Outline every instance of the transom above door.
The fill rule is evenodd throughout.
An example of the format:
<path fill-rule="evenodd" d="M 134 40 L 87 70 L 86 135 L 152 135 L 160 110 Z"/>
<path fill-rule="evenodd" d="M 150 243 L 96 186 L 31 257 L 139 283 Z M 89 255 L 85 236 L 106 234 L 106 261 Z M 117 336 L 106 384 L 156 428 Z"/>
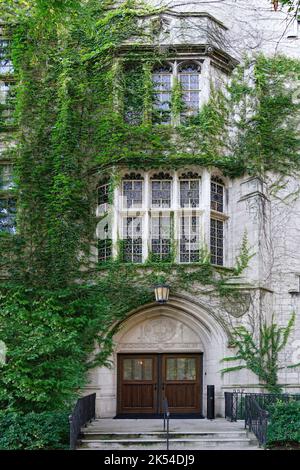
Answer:
<path fill-rule="evenodd" d="M 164 396 L 168 401 L 170 412 L 182 414 L 197 413 L 201 414 L 202 410 L 202 354 L 190 354 L 171 353 L 167 354 L 118 354 L 118 414 L 161 414 Z"/>

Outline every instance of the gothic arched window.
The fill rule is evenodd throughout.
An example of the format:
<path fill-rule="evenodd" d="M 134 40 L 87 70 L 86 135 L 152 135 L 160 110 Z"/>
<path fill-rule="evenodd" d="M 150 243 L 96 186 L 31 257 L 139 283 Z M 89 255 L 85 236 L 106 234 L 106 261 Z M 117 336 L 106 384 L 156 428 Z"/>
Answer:
<path fill-rule="evenodd" d="M 184 62 L 179 65 L 178 70 L 179 81 L 181 86 L 182 92 L 182 96 L 184 108 L 181 114 L 181 118 L 185 119 L 184 118 L 196 115 L 199 111 L 200 97 L 200 74 L 201 70 L 200 65 L 194 62 Z"/>
<path fill-rule="evenodd" d="M 159 66 L 154 69 L 152 75 L 153 86 L 154 96 L 154 122 L 161 124 L 169 124 L 171 121 L 171 104 L 172 82 L 172 66 L 168 64 L 164 64 L 166 65 Z"/>

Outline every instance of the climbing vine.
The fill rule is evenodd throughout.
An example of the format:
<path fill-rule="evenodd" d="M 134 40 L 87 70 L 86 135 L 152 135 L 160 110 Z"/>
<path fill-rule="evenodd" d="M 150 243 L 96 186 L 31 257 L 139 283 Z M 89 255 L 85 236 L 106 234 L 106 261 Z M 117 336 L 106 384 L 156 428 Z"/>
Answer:
<path fill-rule="evenodd" d="M 236 70 L 227 91 L 216 90 L 212 83 L 210 98 L 197 115 L 182 122 L 178 119 L 182 110 L 182 91 L 178 82 L 173 89 L 171 104 L 176 126 L 165 124 L 153 107 L 154 97 L 151 73 L 153 65 L 164 62 L 167 52 L 154 48 L 142 53 L 139 46 L 146 39 L 153 42 L 155 28 L 143 28 L 143 19 L 158 11 L 129 0 L 111 10 L 112 2 L 85 1 L 52 2 L 51 8 L 46 8 L 47 2 L 20 2 L 18 21 L 9 22 L 11 9 L 7 8 L 8 32 L 11 37 L 11 52 L 14 65 L 16 84 L 14 139 L 19 143 L 9 154 L 15 165 L 18 209 L 17 235 L 1 234 L 2 265 L 10 282 L 0 285 L 0 338 L 7 344 L 7 364 L 1 366 L 0 389 L 0 404 L 4 407 L 41 410 L 67 406 L 86 379 L 86 369 L 96 363 L 104 364 L 112 348 L 112 336 L 106 333 L 132 309 L 152 300 L 152 287 L 158 278 L 171 282 L 173 288 L 195 293 L 229 296 L 233 301 L 236 294 L 227 282 L 247 267 L 251 255 L 245 238 L 235 267 L 231 270 L 216 269 L 210 264 L 209 253 L 203 250 L 199 264 L 187 267 L 175 264 L 173 257 L 161 263 L 152 256 L 143 267 L 122 263 L 121 248 L 117 260 L 91 268 L 90 255 L 97 221 L 95 215 L 95 179 L 114 173 L 113 184 L 118 180 L 118 169 L 122 167 L 144 169 L 162 168 L 173 169 L 189 165 L 216 167 L 233 178 L 248 173 L 261 175 L 272 169 L 288 175 L 299 170 L 299 141 L 296 133 L 299 106 L 285 87 L 286 79 L 300 78 L 299 62 L 281 57 L 269 59 L 259 56 L 253 63 L 248 60 Z M 101 343 L 102 350 L 91 365 L 86 360 L 97 341 Z M 136 40 L 131 48 L 120 47 L 133 36 Z"/>
<path fill-rule="evenodd" d="M 260 327 L 259 335 L 254 336 L 255 332 L 248 330 L 245 326 L 241 325 L 235 328 L 232 332 L 232 346 L 238 350 L 236 355 L 223 358 L 223 362 L 238 362 L 241 364 L 226 367 L 221 371 L 223 374 L 247 368 L 257 375 L 267 390 L 271 393 L 278 393 L 282 392 L 282 388 L 278 382 L 278 372 L 286 367 L 279 364 L 279 353 L 284 349 L 288 342 L 292 330 L 295 323 L 295 313 L 293 313 L 285 327 L 281 327 L 275 323 L 273 316 L 271 322 L 264 321 Z M 299 367 L 300 363 L 289 365 L 288 368 L 294 368 Z"/>

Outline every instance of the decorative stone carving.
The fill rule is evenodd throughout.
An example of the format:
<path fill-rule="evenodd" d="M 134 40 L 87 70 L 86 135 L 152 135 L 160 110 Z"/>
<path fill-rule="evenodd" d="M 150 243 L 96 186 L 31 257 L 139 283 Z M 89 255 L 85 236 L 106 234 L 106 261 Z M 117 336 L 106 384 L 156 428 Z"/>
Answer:
<path fill-rule="evenodd" d="M 121 337 L 118 343 L 118 350 L 147 350 L 152 351 L 169 350 L 203 350 L 202 344 L 197 333 L 196 333 L 188 326 L 180 321 L 165 315 L 157 315 L 133 326 Z"/>
<path fill-rule="evenodd" d="M 233 316 L 237 318 L 242 316 L 248 312 L 250 307 L 251 299 L 251 295 L 248 291 L 244 293 L 240 292 L 238 296 L 231 297 L 229 294 L 228 297 L 224 297 L 222 300 L 222 308 L 228 313 Z"/>
<path fill-rule="evenodd" d="M 160 317 L 146 322 L 146 323 L 143 329 L 143 335 L 145 339 L 150 338 L 155 342 L 163 342 L 170 341 L 174 336 L 176 332 L 176 325 L 174 321 L 168 318 L 164 317 Z"/>

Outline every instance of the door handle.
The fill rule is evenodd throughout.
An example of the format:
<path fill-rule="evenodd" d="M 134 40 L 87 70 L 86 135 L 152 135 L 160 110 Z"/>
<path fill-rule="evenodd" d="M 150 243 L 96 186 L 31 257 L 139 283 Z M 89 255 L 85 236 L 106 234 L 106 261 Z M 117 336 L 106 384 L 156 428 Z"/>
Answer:
<path fill-rule="evenodd" d="M 157 389 L 157 384 L 155 382 L 154 387 L 154 391 L 158 390 Z"/>

